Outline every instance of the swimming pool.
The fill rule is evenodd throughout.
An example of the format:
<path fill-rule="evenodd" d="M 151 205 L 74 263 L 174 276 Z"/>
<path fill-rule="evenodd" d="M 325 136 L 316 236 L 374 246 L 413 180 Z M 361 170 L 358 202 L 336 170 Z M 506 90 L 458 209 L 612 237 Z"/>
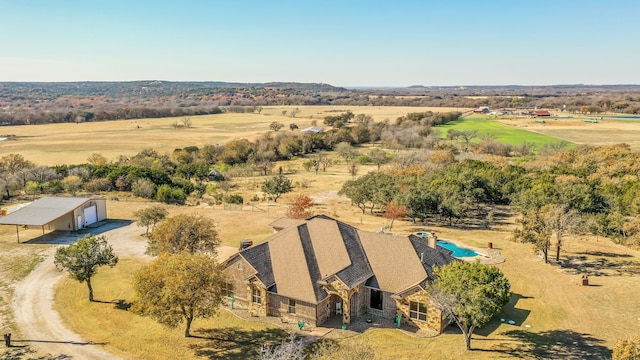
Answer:
<path fill-rule="evenodd" d="M 441 240 L 437 240 L 437 245 L 448 250 L 453 251 L 452 256 L 457 258 L 478 256 L 478 253 L 470 249 L 458 247 L 457 245 L 446 241 Z"/>

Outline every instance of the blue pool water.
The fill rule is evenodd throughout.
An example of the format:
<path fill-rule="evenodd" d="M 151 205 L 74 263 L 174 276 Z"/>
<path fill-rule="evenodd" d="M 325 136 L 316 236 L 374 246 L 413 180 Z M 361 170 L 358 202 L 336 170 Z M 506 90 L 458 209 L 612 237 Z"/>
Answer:
<path fill-rule="evenodd" d="M 469 249 L 463 248 L 461 248 L 454 244 L 446 241 L 438 240 L 437 245 L 453 252 L 451 256 L 459 258 L 466 257 L 471 257 L 478 256 L 478 254 L 474 251 Z"/>

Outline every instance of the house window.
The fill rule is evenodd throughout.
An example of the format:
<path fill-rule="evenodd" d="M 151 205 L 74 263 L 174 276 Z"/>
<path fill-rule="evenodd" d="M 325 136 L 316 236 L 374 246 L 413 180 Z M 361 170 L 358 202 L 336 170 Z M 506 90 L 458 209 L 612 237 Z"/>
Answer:
<path fill-rule="evenodd" d="M 288 313 L 293 314 L 297 313 L 296 312 L 296 304 L 295 300 L 289 299 L 288 302 Z"/>
<path fill-rule="evenodd" d="M 383 308 L 383 295 L 381 291 L 374 289 L 370 289 L 370 308 L 375 309 L 382 310 Z"/>
<path fill-rule="evenodd" d="M 233 284 L 229 283 L 223 283 L 222 286 L 222 296 L 229 297 L 233 296 L 234 290 Z"/>
<path fill-rule="evenodd" d="M 260 289 L 259 290 L 256 286 L 252 287 L 252 302 L 257 304 L 261 304 L 262 302 L 262 295 Z"/>
<path fill-rule="evenodd" d="M 410 311 L 409 315 L 411 319 L 413 319 L 421 321 L 427 321 L 427 307 L 425 303 L 422 303 L 410 301 Z"/>

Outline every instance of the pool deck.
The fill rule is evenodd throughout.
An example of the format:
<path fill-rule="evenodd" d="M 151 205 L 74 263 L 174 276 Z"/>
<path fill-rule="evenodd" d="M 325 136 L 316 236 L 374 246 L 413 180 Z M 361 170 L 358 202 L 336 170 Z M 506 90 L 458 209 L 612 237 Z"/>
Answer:
<path fill-rule="evenodd" d="M 488 257 L 483 256 L 479 256 L 480 263 L 487 265 L 493 265 L 502 263 L 506 261 L 504 257 L 502 255 L 500 250 L 496 249 L 483 249 L 482 251 L 486 252 Z M 474 258 L 470 258 L 470 260 L 472 259 L 476 259 Z"/>
<path fill-rule="evenodd" d="M 500 249 L 490 248 L 482 248 L 470 246 L 467 245 L 454 240 L 444 239 L 438 239 L 440 240 L 449 242 L 461 248 L 465 248 L 470 249 L 474 251 L 479 254 L 478 256 L 457 258 L 464 261 L 473 262 L 478 261 L 482 264 L 487 265 L 493 265 L 502 263 L 506 261 L 502 255 Z"/>

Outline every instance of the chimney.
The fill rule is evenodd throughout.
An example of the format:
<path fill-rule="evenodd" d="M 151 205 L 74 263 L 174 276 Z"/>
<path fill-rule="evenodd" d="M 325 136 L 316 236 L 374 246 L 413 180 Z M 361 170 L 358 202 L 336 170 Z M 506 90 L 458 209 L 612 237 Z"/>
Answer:
<path fill-rule="evenodd" d="M 428 238 L 428 246 L 434 249 L 436 249 L 437 243 L 437 237 L 435 232 L 431 232 L 429 237 Z"/>

